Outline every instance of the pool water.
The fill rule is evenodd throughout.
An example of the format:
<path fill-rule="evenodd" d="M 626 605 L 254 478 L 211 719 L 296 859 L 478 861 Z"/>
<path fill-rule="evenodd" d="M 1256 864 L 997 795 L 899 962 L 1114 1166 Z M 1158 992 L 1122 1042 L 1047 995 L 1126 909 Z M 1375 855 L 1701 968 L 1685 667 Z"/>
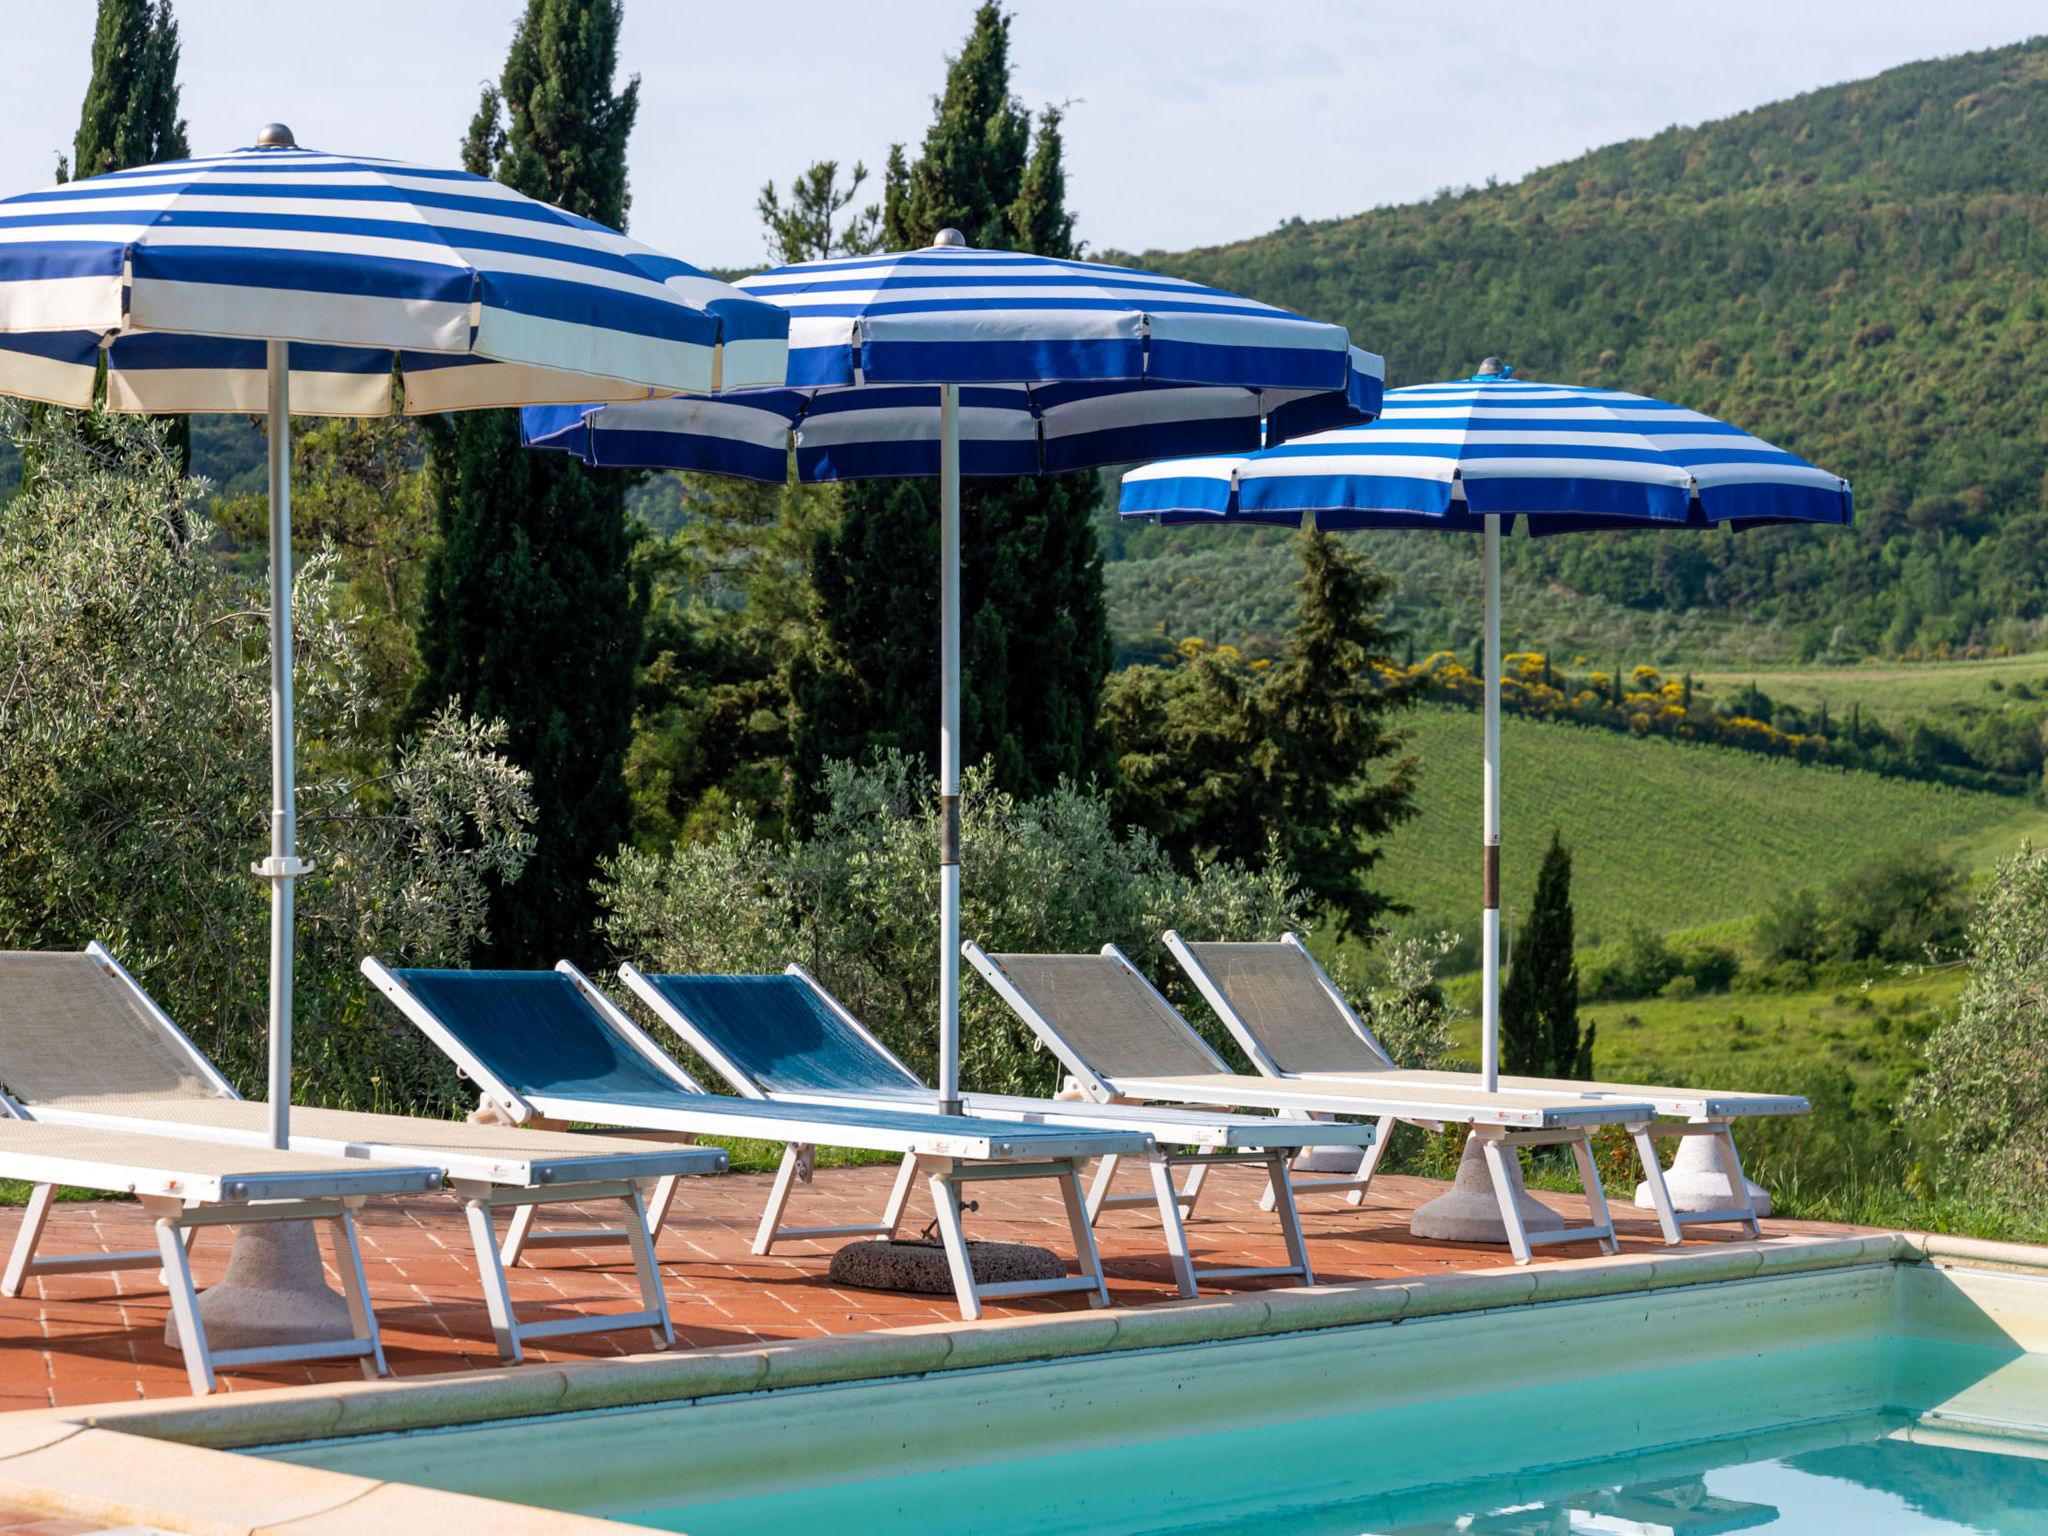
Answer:
<path fill-rule="evenodd" d="M 1548 1304 L 944 1371 L 272 1445 L 253 1454 L 700 1536 L 1165 1536 L 1364 1536 L 1368 1533 L 1706 1533 L 1728 1531 L 2048 1535 L 2048 1279 L 1884 1264 Z"/>
<path fill-rule="evenodd" d="M 825 1531 L 887 1531 L 893 1536 L 1148 1536 L 1185 1532 L 1211 1536 L 1437 1536 L 1564 1536 L 1568 1533 L 1712 1533 L 1757 1530 L 1890 1536 L 1924 1533 L 2048 1536 L 2048 1432 L 1890 1410 L 1803 1416 L 1860 1394 L 1874 1381 L 1950 1387 L 1992 1379 L 2018 1365 L 2028 1374 L 2017 1396 L 2048 1415 L 2038 1357 L 1913 1339 L 1884 1338 L 1512 1392 L 1116 1445 L 1054 1455 L 632 1511 L 621 1518 L 694 1536 L 816 1536 Z M 1639 1445 L 1646 1418 L 1637 1404 L 1699 1403 L 1701 1439 Z M 1716 1437 L 1715 1408 L 1734 1395 L 1781 1404 L 1785 1421 L 1770 1429 Z M 1515 1468 L 1511 1475 L 1462 1475 L 1480 1465 Z M 1546 1441 L 1575 1454 L 1544 1462 Z"/>

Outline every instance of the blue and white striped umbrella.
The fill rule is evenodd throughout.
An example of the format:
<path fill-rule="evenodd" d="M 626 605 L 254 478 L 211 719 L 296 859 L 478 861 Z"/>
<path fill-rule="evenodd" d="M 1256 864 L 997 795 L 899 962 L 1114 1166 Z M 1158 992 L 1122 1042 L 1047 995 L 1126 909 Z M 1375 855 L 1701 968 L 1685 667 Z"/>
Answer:
<path fill-rule="evenodd" d="M 958 1108 L 959 478 L 1084 470 L 1172 453 L 1240 451 L 1369 416 L 1379 407 L 1385 365 L 1352 345 L 1344 328 L 1186 281 L 1108 265 L 970 248 L 950 229 L 924 250 L 789 265 L 740 281 L 742 291 L 780 306 L 790 317 L 789 387 L 757 394 L 525 412 L 522 423 L 529 445 L 567 449 L 594 464 L 707 471 L 783 483 L 793 450 L 801 480 L 937 476 L 940 492 L 941 648 L 940 1105 Z"/>
<path fill-rule="evenodd" d="M 623 400 L 782 382 L 786 374 L 788 315 L 603 227 L 473 175 L 300 150 L 285 127 L 271 124 L 255 149 L 122 171 L 0 201 L 0 393 L 82 408 L 94 405 L 101 362 L 108 409 L 151 412 L 268 412 L 273 732 L 271 854 L 255 870 L 271 882 L 270 1121 L 272 1145 L 289 1145 L 294 880 L 310 867 L 296 856 L 291 640 L 290 414 L 382 416 L 391 412 L 393 368 L 401 370 L 408 413 L 568 401 Z"/>
<path fill-rule="evenodd" d="M 259 412 L 266 403 L 266 341 L 291 341 L 291 406 L 298 414 L 372 416 L 389 413 L 393 364 L 403 369 L 407 412 L 652 396 L 778 384 L 786 377 L 786 314 L 606 228 L 474 175 L 280 146 L 111 173 L 0 201 L 0 391 L 77 407 L 93 403 L 97 362 L 107 363 L 106 404 L 115 410 Z"/>
<path fill-rule="evenodd" d="M 1666 402 L 1622 392 L 1516 380 L 1492 358 L 1473 379 L 1390 390 L 1376 422 L 1312 435 L 1249 455 L 1192 458 L 1153 464 L 1125 475 L 1119 500 L 1122 515 L 1185 524 L 1301 525 L 1309 516 L 1323 529 L 1426 528 L 1480 533 L 1484 539 L 1484 818 L 1482 848 L 1482 1074 L 1487 1089 L 1497 1086 L 1499 1028 L 1500 536 L 1520 516 L 1536 534 L 1623 528 L 1740 528 L 1790 522 L 1847 524 L 1852 516 L 1849 482 L 1722 421 Z"/>
<path fill-rule="evenodd" d="M 528 444 L 570 450 L 592 464 L 711 472 L 781 483 L 792 451 L 804 482 L 940 474 L 939 386 L 959 384 L 959 472 L 970 477 L 1066 472 L 1185 453 L 1243 451 L 1369 417 L 1379 406 L 1385 363 L 1350 343 L 1344 329 L 1188 282 L 1106 265 L 941 245 L 914 252 L 800 264 L 741 280 L 739 289 L 788 309 L 791 325 L 789 388 L 706 400 L 674 399 L 588 409 L 539 407 L 523 415 Z"/>
<path fill-rule="evenodd" d="M 1310 512 L 1323 528 L 1428 527 L 1481 531 L 1486 516 L 1526 519 L 1533 533 L 1635 526 L 1669 527 L 1851 521 L 1849 482 L 1726 423 L 1680 406 L 1624 392 L 1488 377 L 1390 390 L 1376 422 L 1316 434 L 1248 456 L 1198 458 L 1149 465 L 1123 478 L 1122 515 L 1182 523 L 1227 521 L 1297 525 Z"/>

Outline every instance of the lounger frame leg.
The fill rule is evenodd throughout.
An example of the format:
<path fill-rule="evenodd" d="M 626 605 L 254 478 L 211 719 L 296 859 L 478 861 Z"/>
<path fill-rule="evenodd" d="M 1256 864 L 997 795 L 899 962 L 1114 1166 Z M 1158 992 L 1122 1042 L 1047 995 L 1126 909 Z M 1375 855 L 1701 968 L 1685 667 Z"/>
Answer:
<path fill-rule="evenodd" d="M 987 1300 L 1075 1291 L 1088 1291 L 1092 1307 L 1108 1306 L 1109 1298 L 1087 1211 L 1086 1197 L 1081 1180 L 1082 1157 L 1012 1163 L 965 1163 L 945 1156 L 918 1156 L 916 1165 L 933 1198 L 938 1228 L 963 1319 L 979 1319 Z M 1045 1178 L 1057 1180 L 1075 1245 L 1079 1276 L 990 1284 L 976 1282 L 960 1213 L 962 1191 L 967 1184 Z"/>
<path fill-rule="evenodd" d="M 523 1357 L 501 1251 L 492 1222 L 492 1205 L 487 1193 L 470 1192 L 464 1195 L 463 1203 L 495 1343 L 501 1359 L 510 1365 L 520 1363 Z"/>
<path fill-rule="evenodd" d="M 1731 1118 L 1711 1115 L 1684 1122 L 1670 1121 L 1637 1122 L 1627 1127 L 1637 1149 L 1637 1153 L 1666 1244 L 1675 1246 L 1683 1240 L 1683 1229 L 1690 1225 L 1738 1223 L 1750 1238 L 1761 1237 L 1760 1220 L 1748 1192 L 1748 1186 L 1733 1139 Z M 1678 1212 L 1671 1200 L 1666 1175 L 1655 1149 L 1655 1139 L 1711 1135 L 1731 1194 L 1730 1205 L 1697 1211 Z"/>
<path fill-rule="evenodd" d="M 901 1161 L 883 1212 L 881 1236 L 893 1238 L 900 1227 L 905 1209 L 917 1176 L 917 1161 L 914 1154 L 906 1154 Z"/>
<path fill-rule="evenodd" d="M 518 1263 L 530 1249 L 554 1247 L 592 1247 L 612 1243 L 634 1243 L 634 1229 L 626 1227 L 536 1229 L 536 1219 L 542 1203 L 572 1203 L 585 1198 L 609 1198 L 586 1195 L 582 1185 L 554 1185 L 548 1200 L 518 1205 L 501 1248 L 501 1260 L 508 1268 Z M 642 1230 L 657 1242 L 680 1183 L 681 1175 L 665 1175 L 652 1182 L 652 1195 L 642 1195 L 645 1214 Z"/>
<path fill-rule="evenodd" d="M 367 1380 L 391 1375 L 381 1345 L 381 1337 L 375 1325 L 351 1202 L 345 1202 L 342 1212 L 328 1224 L 335 1265 L 356 1335 L 370 1339 L 372 1351 L 362 1359 L 361 1366 Z"/>
<path fill-rule="evenodd" d="M 1475 1127 L 1471 1134 L 1479 1143 L 1490 1174 L 1511 1251 L 1517 1264 L 1529 1264 L 1533 1247 L 1593 1239 L 1609 1254 L 1618 1253 L 1618 1242 L 1590 1148 L 1589 1132 L 1583 1127 L 1517 1132 L 1495 1127 Z M 1521 1218 L 1517 1199 L 1524 1191 L 1518 1155 L 1520 1148 L 1568 1143 L 1573 1150 L 1592 1219 L 1588 1224 L 1530 1234 Z"/>
<path fill-rule="evenodd" d="M 374 1313 L 369 1302 L 353 1218 L 361 1197 L 278 1200 L 249 1205 L 188 1206 L 175 1197 L 144 1195 L 139 1200 L 155 1222 L 158 1260 L 166 1277 L 188 1375 L 195 1394 L 215 1390 L 218 1370 L 226 1367 L 324 1359 L 358 1358 L 368 1374 L 389 1374 Z M 354 1332 L 345 1339 L 221 1350 L 211 1346 L 206 1338 L 187 1254 L 190 1232 L 196 1227 L 296 1220 L 330 1224 L 340 1277 Z"/>
<path fill-rule="evenodd" d="M 495 1343 L 503 1361 L 520 1363 L 525 1340 L 644 1327 L 653 1331 L 658 1349 L 673 1346 L 674 1333 L 661 1280 L 644 1190 L 658 1180 L 634 1179 L 516 1189 L 459 1179 L 452 1186 L 463 1202 Z M 634 1312 L 595 1314 L 524 1324 L 517 1319 L 507 1277 L 508 1253 L 517 1254 L 509 1237 L 501 1247 L 496 1237 L 492 1214 L 498 1207 L 511 1207 L 513 1232 L 525 1232 L 524 1244 L 625 1241 L 632 1256 L 642 1306 Z M 532 1212 L 542 1204 L 617 1201 L 624 1218 L 620 1227 L 539 1234 L 531 1233 Z"/>
<path fill-rule="evenodd" d="M 154 1222 L 162 1265 L 168 1284 L 172 1310 L 178 1326 L 179 1343 L 193 1394 L 208 1395 L 216 1389 L 217 1380 L 199 1311 L 187 1252 L 180 1232 L 178 1214 L 159 1212 Z"/>
<path fill-rule="evenodd" d="M 815 1227 L 788 1227 L 781 1222 L 795 1183 L 801 1175 L 808 1182 L 807 1173 L 814 1150 L 805 1144 L 792 1143 L 787 1145 L 753 1242 L 752 1253 L 766 1256 L 778 1242 L 815 1238 L 865 1236 L 893 1237 L 901 1223 L 903 1210 L 918 1171 L 916 1156 L 908 1154 L 900 1167 L 881 1222 Z"/>
<path fill-rule="evenodd" d="M 54 1200 L 55 1185 L 38 1183 L 31 1190 L 6 1268 L 4 1278 L 0 1278 L 0 1295 L 12 1298 L 20 1296 Z"/>
<path fill-rule="evenodd" d="M 32 1188 L 0 1285 L 0 1296 L 19 1297 L 28 1279 L 42 1275 L 108 1272 L 132 1269 L 158 1269 L 161 1283 L 169 1284 L 168 1272 L 163 1271 L 158 1248 L 80 1253 L 69 1255 L 39 1256 L 39 1250 L 54 1202 L 55 1186 L 40 1183 Z M 197 1230 L 187 1227 L 180 1229 L 180 1243 L 188 1252 Z"/>
<path fill-rule="evenodd" d="M 1173 1159 L 1164 1151 L 1155 1151 L 1149 1157 L 1149 1168 L 1168 1252 L 1179 1295 L 1184 1298 L 1193 1298 L 1199 1293 L 1181 1211 L 1180 1198 L 1173 1181 Z"/>
<path fill-rule="evenodd" d="M 1347 1205 L 1360 1206 L 1389 1144 L 1396 1121 L 1392 1116 L 1381 1116 L 1374 1121 L 1375 1133 L 1372 1142 L 1364 1148 L 1360 1166 L 1354 1174 L 1331 1177 L 1296 1177 L 1290 1172 L 1290 1186 L 1297 1199 L 1304 1194 L 1330 1192 L 1345 1192 Z M 1321 1121 L 1334 1120 L 1334 1116 L 1319 1112 L 1311 1114 L 1308 1118 Z M 1262 1209 L 1273 1210 L 1272 1198 L 1269 1192 L 1261 1201 Z"/>
<path fill-rule="evenodd" d="M 1086 1210 L 1091 1226 L 1099 1218 L 1109 1194 L 1111 1184 L 1122 1159 L 1122 1154 L 1104 1154 L 1096 1160 L 1095 1169 L 1088 1189 Z"/>

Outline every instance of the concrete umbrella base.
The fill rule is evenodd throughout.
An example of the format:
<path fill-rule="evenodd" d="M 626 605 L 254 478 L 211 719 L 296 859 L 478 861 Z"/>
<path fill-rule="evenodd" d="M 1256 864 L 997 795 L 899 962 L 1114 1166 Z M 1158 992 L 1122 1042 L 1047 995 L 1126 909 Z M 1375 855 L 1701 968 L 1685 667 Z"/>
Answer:
<path fill-rule="evenodd" d="M 1363 1149 L 1353 1146 L 1315 1146 L 1303 1149 L 1292 1162 L 1291 1167 L 1298 1172 L 1320 1174 L 1345 1175 L 1356 1174 L 1365 1156 Z"/>
<path fill-rule="evenodd" d="M 1681 1138 L 1672 1166 L 1666 1173 L 1666 1183 L 1674 1209 L 1681 1212 L 1724 1209 L 1732 1203 L 1727 1178 L 1720 1162 L 1716 1137 L 1688 1136 Z M 1759 1217 L 1770 1215 L 1773 1201 L 1766 1189 L 1744 1178 L 1750 1201 Z M 1643 1209 L 1656 1208 L 1646 1183 L 1637 1184 L 1634 1203 Z"/>
<path fill-rule="evenodd" d="M 1451 1191 L 1419 1207 L 1411 1217 L 1410 1230 L 1413 1237 L 1434 1240 L 1507 1244 L 1508 1238 L 1488 1167 L 1476 1136 L 1468 1136 Z M 1509 1163 L 1516 1186 L 1516 1201 L 1526 1230 L 1531 1234 L 1562 1229 L 1565 1218 L 1527 1194 L 1522 1187 L 1518 1163 L 1510 1153 Z"/>
<path fill-rule="evenodd" d="M 263 1222 L 239 1229 L 224 1278 L 197 1299 L 209 1349 L 219 1351 L 350 1339 L 356 1333 L 345 1298 L 328 1286 L 313 1223 L 309 1221 Z M 165 1340 L 173 1348 L 180 1346 L 175 1313 L 166 1321 Z"/>

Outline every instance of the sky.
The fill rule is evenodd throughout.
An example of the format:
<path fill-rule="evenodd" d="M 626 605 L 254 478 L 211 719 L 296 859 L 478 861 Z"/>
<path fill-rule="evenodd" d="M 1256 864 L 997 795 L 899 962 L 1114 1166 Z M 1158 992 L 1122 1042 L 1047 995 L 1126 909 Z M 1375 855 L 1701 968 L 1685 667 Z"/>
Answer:
<path fill-rule="evenodd" d="M 1257 235 L 1293 217 L 1333 218 L 1497 177 L 1505 181 L 1597 146 L 1719 116 L 1909 61 L 2009 43 L 2048 29 L 2041 0 L 1658 0 L 1467 0 L 1434 6 L 1335 0 L 1013 0 L 1013 86 L 1027 108 L 1065 102 L 1069 198 L 1079 237 L 1094 249 L 1177 249 Z M 641 76 L 641 109 L 629 151 L 634 236 L 700 267 L 755 267 L 766 257 L 755 201 L 764 180 L 784 182 L 816 159 L 866 162 L 875 188 L 890 143 L 920 140 L 946 65 L 972 20 L 974 0 L 782 0 L 772 7 L 627 0 L 621 71 Z M 343 5 L 174 0 L 183 42 L 183 104 L 196 154 L 249 144 L 263 122 L 284 120 L 307 147 L 452 165 L 482 84 L 500 69 L 520 0 L 347 0 Z M 91 0 L 3 0 L 8 43 L 0 52 L 0 196 L 47 186 L 74 133 L 90 66 Z"/>

